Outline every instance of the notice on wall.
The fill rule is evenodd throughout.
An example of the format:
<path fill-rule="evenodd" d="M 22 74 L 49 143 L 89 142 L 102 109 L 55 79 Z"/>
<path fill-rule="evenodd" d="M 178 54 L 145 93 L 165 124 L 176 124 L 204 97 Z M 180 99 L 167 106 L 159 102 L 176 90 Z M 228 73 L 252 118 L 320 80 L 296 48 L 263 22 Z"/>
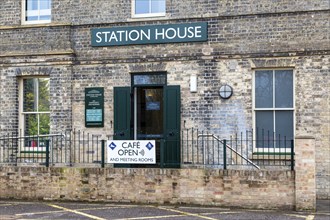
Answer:
<path fill-rule="evenodd" d="M 107 140 L 107 163 L 128 164 L 156 164 L 156 147 L 155 140 Z"/>
<path fill-rule="evenodd" d="M 104 88 L 100 87 L 96 87 L 92 88 L 85 88 L 85 126 L 88 127 L 103 127 L 104 125 Z"/>
<path fill-rule="evenodd" d="M 146 110 L 149 111 L 155 111 L 155 110 L 159 111 L 160 109 L 160 102 L 147 102 L 146 105 Z"/>

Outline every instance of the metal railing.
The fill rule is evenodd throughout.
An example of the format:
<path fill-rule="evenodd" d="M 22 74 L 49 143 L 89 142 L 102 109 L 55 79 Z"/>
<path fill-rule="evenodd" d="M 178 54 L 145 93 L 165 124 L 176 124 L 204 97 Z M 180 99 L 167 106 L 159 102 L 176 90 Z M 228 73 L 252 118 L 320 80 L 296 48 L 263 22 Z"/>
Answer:
<path fill-rule="evenodd" d="M 157 164 L 153 167 L 166 167 L 165 164 L 170 165 L 162 154 L 169 154 L 167 147 L 175 142 L 180 149 L 180 156 L 175 167 L 195 167 L 227 169 L 237 168 L 242 169 L 263 169 L 265 168 L 294 169 L 294 146 L 293 140 L 265 137 L 265 139 L 254 140 L 251 131 L 232 136 L 229 138 L 222 138 L 209 132 L 204 132 L 197 129 L 185 129 L 180 134 L 180 140 L 169 141 L 165 139 L 156 140 L 158 148 L 156 152 Z M 16 134 L 7 135 L 0 138 L 0 165 L 5 165 L 14 166 L 18 165 L 51 166 L 98 166 L 105 167 L 107 158 L 106 151 L 106 140 L 111 140 L 113 135 L 103 136 L 74 130 L 65 132 L 60 134 L 33 136 L 19 136 Z"/>
<path fill-rule="evenodd" d="M 197 138 L 210 137 L 214 139 L 220 143 L 223 147 L 224 154 L 223 152 L 224 158 L 224 166 L 228 165 L 227 164 L 226 162 L 227 156 L 227 149 L 229 150 L 243 160 L 247 162 L 247 164 L 251 165 L 258 169 L 260 169 L 260 167 L 249 159 L 247 154 L 246 156 L 239 152 L 238 153 L 238 149 L 234 149 L 234 148 L 227 144 L 227 140 L 221 140 L 216 136 L 213 134 L 199 134 Z"/>
<path fill-rule="evenodd" d="M 218 167 L 223 169 L 232 168 L 232 167 L 245 169 L 249 167 L 257 169 L 267 168 L 286 169 L 294 170 L 294 144 L 293 140 L 286 139 L 286 137 L 271 135 L 262 136 L 262 138 L 258 139 L 253 139 L 253 131 L 248 131 L 233 135 L 228 138 L 222 138 L 209 132 L 204 132 L 197 129 L 187 129 L 181 133 L 181 151 L 181 163 L 186 166 L 195 166 Z"/>
<path fill-rule="evenodd" d="M 12 165 L 23 164 L 48 165 L 71 166 L 75 164 L 86 166 L 93 164 L 100 164 L 102 157 L 102 140 L 100 135 L 91 134 L 79 131 L 69 131 L 59 134 L 32 136 L 18 136 L 15 134 L 8 135 L 0 138 L 0 163 Z M 110 139 L 110 136 L 106 137 Z"/>

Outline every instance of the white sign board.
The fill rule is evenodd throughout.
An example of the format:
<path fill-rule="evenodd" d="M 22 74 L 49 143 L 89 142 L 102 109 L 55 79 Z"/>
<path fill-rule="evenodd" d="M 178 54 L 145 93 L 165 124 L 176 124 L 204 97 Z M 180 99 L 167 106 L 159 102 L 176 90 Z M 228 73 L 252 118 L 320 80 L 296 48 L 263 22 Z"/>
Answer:
<path fill-rule="evenodd" d="M 107 163 L 116 163 L 121 164 L 119 163 L 132 164 L 156 164 L 156 147 L 155 140 L 107 140 Z"/>

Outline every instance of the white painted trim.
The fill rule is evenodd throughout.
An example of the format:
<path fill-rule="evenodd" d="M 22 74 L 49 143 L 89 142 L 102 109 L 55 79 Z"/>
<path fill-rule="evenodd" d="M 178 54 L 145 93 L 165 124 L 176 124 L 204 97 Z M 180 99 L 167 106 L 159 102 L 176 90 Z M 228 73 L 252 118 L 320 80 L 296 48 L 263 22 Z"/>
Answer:
<path fill-rule="evenodd" d="M 161 17 L 165 17 L 166 15 L 166 0 L 165 3 L 165 11 L 161 13 L 153 13 L 139 14 L 135 14 L 135 0 L 132 0 L 131 3 L 131 17 L 134 18 L 146 18 Z"/>
<path fill-rule="evenodd" d="M 137 87 L 134 87 L 134 117 L 133 115 L 134 119 L 134 140 L 137 140 L 137 131 L 138 133 L 137 128 Z"/>
<path fill-rule="evenodd" d="M 285 152 L 283 149 L 279 148 L 271 148 L 271 152 L 268 148 L 258 148 L 257 149 L 255 139 L 256 141 L 256 112 L 259 111 L 266 110 L 275 111 L 293 111 L 293 139 L 296 135 L 296 121 L 295 92 L 296 85 L 295 84 L 296 80 L 295 79 L 295 69 L 293 68 L 263 68 L 259 69 L 253 69 L 252 86 L 252 118 L 253 134 L 252 134 L 254 142 L 253 143 L 253 152 L 266 153 L 270 152 L 273 153 L 282 153 L 287 152 L 287 153 L 291 152 L 291 149 L 287 148 L 286 148 Z M 293 75 L 293 107 L 291 108 L 255 108 L 255 75 L 256 71 L 261 71 L 264 70 L 270 70 L 274 73 L 274 71 L 279 70 L 291 70 Z M 273 93 L 276 91 L 273 87 Z M 275 124 L 274 122 L 274 132 L 275 130 Z M 274 82 L 272 86 L 275 86 Z M 276 76 L 273 74 L 274 78 Z M 275 106 L 274 104 L 273 102 L 273 106 Z M 275 102 L 275 100 L 272 101 Z M 275 113 L 274 116 L 275 118 Z M 274 98 L 274 94 L 273 95 Z"/>
<path fill-rule="evenodd" d="M 26 1 L 28 0 L 22 0 L 21 17 L 21 23 L 22 25 L 29 24 L 42 24 L 51 23 L 51 19 L 49 20 L 42 20 L 30 21 L 26 21 L 26 17 L 27 13 L 31 14 L 42 15 L 48 15 L 52 16 L 51 9 L 35 10 L 29 11 L 31 12 L 26 12 Z"/>
<path fill-rule="evenodd" d="M 38 76 L 33 75 L 29 76 L 20 76 L 18 79 L 18 85 L 19 92 L 18 90 L 19 96 L 19 118 L 19 136 L 23 136 L 25 135 L 24 133 L 25 123 L 24 116 L 30 114 L 38 114 L 36 115 L 43 114 L 49 114 L 50 116 L 51 111 L 30 112 L 24 112 L 23 105 L 23 100 L 24 96 L 23 91 L 24 87 L 23 83 L 24 79 L 29 79 L 38 78 L 38 79 L 42 78 L 46 78 L 50 80 L 50 76 Z M 39 126 L 38 128 L 38 134 L 39 132 Z"/>

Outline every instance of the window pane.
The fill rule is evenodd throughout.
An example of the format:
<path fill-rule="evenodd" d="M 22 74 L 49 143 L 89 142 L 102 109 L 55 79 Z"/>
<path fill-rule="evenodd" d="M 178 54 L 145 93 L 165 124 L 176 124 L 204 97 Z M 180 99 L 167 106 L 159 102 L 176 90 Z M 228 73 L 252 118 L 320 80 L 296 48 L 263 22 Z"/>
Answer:
<path fill-rule="evenodd" d="M 39 20 L 39 17 L 37 16 L 28 16 L 30 17 L 26 17 L 26 21 L 35 21 Z"/>
<path fill-rule="evenodd" d="M 49 0 L 40 0 L 40 10 L 45 9 L 50 9 L 51 1 Z"/>
<path fill-rule="evenodd" d="M 45 16 L 49 16 L 49 18 L 51 14 L 51 10 L 49 9 L 43 9 L 45 10 L 40 10 L 39 12 L 40 18 L 41 20 L 41 17 Z"/>
<path fill-rule="evenodd" d="M 27 0 L 26 7 L 26 21 L 34 21 L 43 20 L 47 21 L 51 20 L 51 0 Z"/>
<path fill-rule="evenodd" d="M 27 8 L 26 6 L 27 10 L 38 10 L 38 0 L 27 0 Z"/>
<path fill-rule="evenodd" d="M 25 124 L 24 135 L 27 136 L 38 135 L 38 123 L 37 114 L 26 114 L 25 117 Z"/>
<path fill-rule="evenodd" d="M 143 14 L 150 13 L 149 6 L 149 1 L 151 0 L 135 0 L 135 14 Z"/>
<path fill-rule="evenodd" d="M 39 81 L 39 107 L 38 111 L 49 111 L 50 109 L 50 97 L 49 82 L 49 78 L 40 78 Z"/>
<path fill-rule="evenodd" d="M 51 16 L 47 15 L 48 16 L 40 16 L 39 20 L 51 20 Z"/>
<path fill-rule="evenodd" d="M 276 111 L 275 114 L 276 137 L 277 141 L 276 142 L 276 147 L 280 147 L 282 148 L 286 147 L 290 147 L 290 142 L 293 138 L 293 111 Z"/>
<path fill-rule="evenodd" d="M 161 13 L 165 12 L 165 6 L 166 8 L 165 0 L 152 0 L 151 3 L 151 13 Z"/>
<path fill-rule="evenodd" d="M 262 147 L 266 148 L 273 147 L 274 147 L 273 138 L 274 129 L 273 131 L 274 126 L 273 121 L 273 111 L 257 111 L 256 114 L 256 129 L 257 147 L 263 148 Z"/>
<path fill-rule="evenodd" d="M 273 106 L 273 75 L 272 71 L 256 71 L 255 76 L 255 107 L 258 108 L 272 108 Z"/>
<path fill-rule="evenodd" d="M 277 70 L 279 71 L 275 71 L 275 107 L 278 108 L 289 108 L 293 107 L 293 75 L 291 70 Z"/>
<path fill-rule="evenodd" d="M 165 85 L 166 83 L 166 75 L 164 74 L 152 74 L 150 75 L 134 75 L 134 85 Z"/>
<path fill-rule="evenodd" d="M 44 135 L 49 134 L 50 130 L 50 115 L 48 114 L 40 114 L 39 117 L 39 133 L 40 135 Z"/>
<path fill-rule="evenodd" d="M 35 79 L 24 79 L 23 82 L 23 88 L 24 86 L 23 93 L 23 111 L 26 112 L 33 112 L 37 111 L 37 80 Z"/>

